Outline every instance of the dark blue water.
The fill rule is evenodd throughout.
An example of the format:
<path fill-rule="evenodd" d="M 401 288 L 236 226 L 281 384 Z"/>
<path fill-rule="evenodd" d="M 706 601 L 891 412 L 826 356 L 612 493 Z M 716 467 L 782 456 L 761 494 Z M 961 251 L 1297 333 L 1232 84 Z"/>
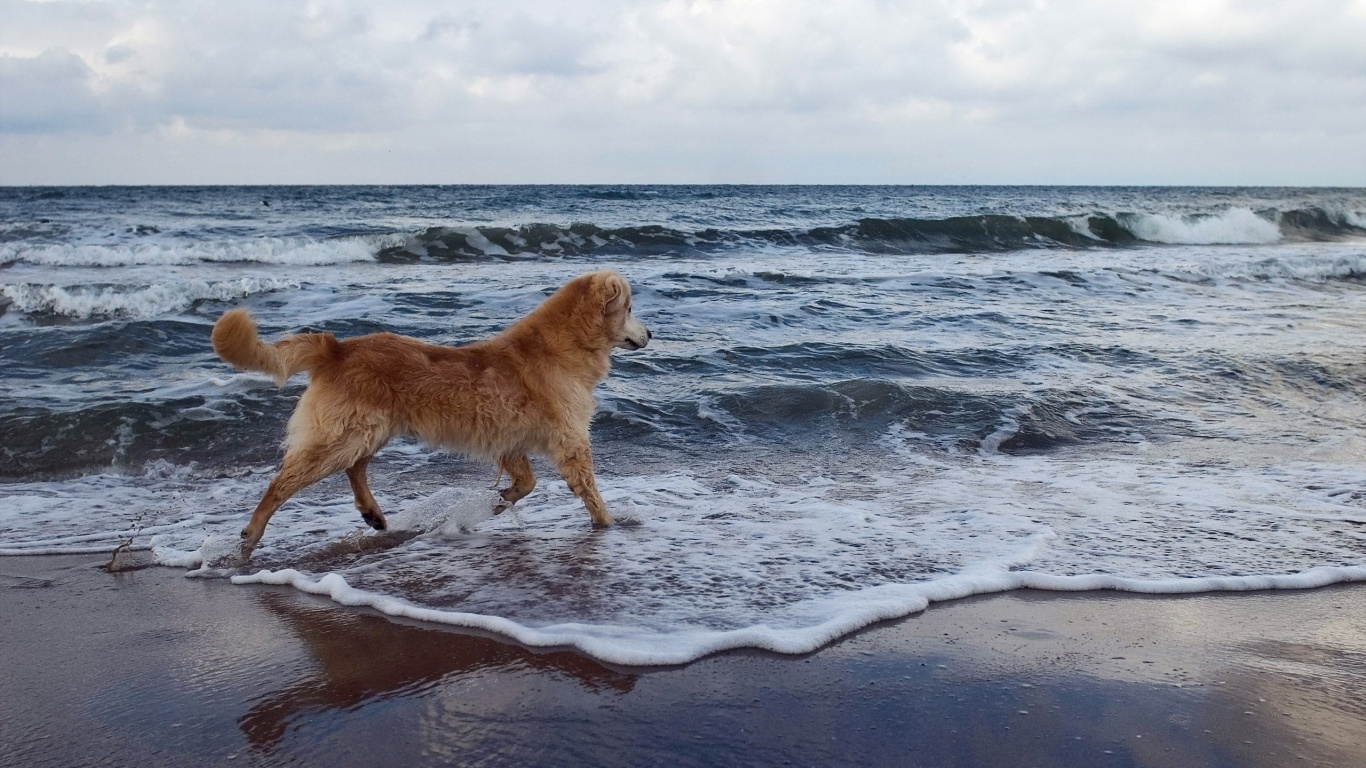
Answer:
<path fill-rule="evenodd" d="M 1143 234 L 1123 225 L 1149 215 L 1215 217 L 1232 209 L 1247 209 L 1277 224 L 1291 237 L 1317 239 L 1363 234 L 1360 211 L 1366 194 L 1358 189 L 1244 188 L 1040 187 L 582 186 L 276 187 L 117 187 L 0 189 L 0 243 L 41 244 L 183 242 L 267 237 L 324 239 L 375 234 L 418 235 L 428 227 L 479 228 L 527 233 L 545 225 L 562 231 L 573 225 L 616 233 L 624 248 L 651 244 L 652 237 L 677 238 L 674 253 L 689 250 L 685 239 L 793 242 L 807 237 L 811 243 L 835 244 L 833 233 L 850 233 L 887 248 L 915 248 L 916 236 L 955 235 L 972 238 L 993 228 L 1004 231 L 998 246 L 1026 247 L 1025 232 L 1052 233 L 1061 243 L 1090 245 L 1092 240 L 1132 243 Z M 1065 231 L 1046 221 L 1016 223 L 1019 217 L 1071 224 L 1070 218 L 1090 219 L 1089 234 Z M 513 253 L 540 252 L 534 240 L 529 248 L 498 238 L 497 245 Z M 1224 238 L 1237 243 L 1247 234 L 1229 231 Z M 4 251 L 6 261 L 16 257 L 15 250 Z"/>
<path fill-rule="evenodd" d="M 278 389 L 262 376 L 233 372 L 207 345 L 210 325 L 227 308 L 248 306 L 268 337 L 306 328 L 346 336 L 385 330 L 456 345 L 497 332 L 574 274 L 610 266 L 635 285 L 637 312 L 657 336 L 645 351 L 618 354 L 593 428 L 600 480 L 614 513 L 641 523 L 592 536 L 586 517 L 548 465 L 516 521 L 499 517 L 463 539 L 428 534 L 391 549 L 362 555 L 335 545 L 362 535 L 343 480 L 323 482 L 277 515 L 257 556 L 258 567 L 344 575 L 348 584 L 402 604 L 504 619 L 538 632 L 563 624 L 625 627 L 625 635 L 692 655 L 723 634 L 767 624 L 787 640 L 739 639 L 740 644 L 818 643 L 894 605 L 993 588 L 980 574 L 1036 573 L 1066 578 L 1112 577 L 1162 590 L 1179 583 L 1231 589 L 1240 579 L 1362 566 L 1366 515 L 1366 191 L 1316 189 L 790 187 L 432 187 L 6 188 L 0 196 L 0 552 L 101 550 L 129 537 L 167 563 L 194 564 L 204 537 L 237 530 L 274 468 L 285 421 L 306 380 Z M 399 441 L 380 455 L 370 474 L 385 511 L 405 510 L 442 488 L 478 495 L 494 479 L 491 468 Z M 562 642 L 604 643 L 598 655 L 626 658 L 638 645 L 586 629 Z"/>

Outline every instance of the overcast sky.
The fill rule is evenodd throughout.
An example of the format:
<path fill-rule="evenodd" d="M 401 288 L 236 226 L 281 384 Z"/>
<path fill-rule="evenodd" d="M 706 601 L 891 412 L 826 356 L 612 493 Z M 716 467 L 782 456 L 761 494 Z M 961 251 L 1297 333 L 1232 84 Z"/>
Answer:
<path fill-rule="evenodd" d="M 0 2 L 0 184 L 131 183 L 1009 183 L 1366 185 L 1366 0 L 646 0 L 336 1 L 255 0 Z"/>

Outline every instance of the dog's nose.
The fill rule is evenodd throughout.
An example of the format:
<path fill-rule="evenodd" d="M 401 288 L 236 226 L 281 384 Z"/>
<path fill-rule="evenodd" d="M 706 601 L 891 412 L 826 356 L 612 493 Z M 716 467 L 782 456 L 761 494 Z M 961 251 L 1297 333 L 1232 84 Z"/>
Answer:
<path fill-rule="evenodd" d="M 648 329 L 647 330 L 647 341 L 652 340 L 653 336 L 652 332 Z"/>

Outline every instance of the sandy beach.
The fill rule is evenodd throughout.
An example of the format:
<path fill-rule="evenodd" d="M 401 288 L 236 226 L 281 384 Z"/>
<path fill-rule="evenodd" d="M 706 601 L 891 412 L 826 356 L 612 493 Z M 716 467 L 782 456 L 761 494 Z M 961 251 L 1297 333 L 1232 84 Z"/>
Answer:
<path fill-rule="evenodd" d="M 569 651 L 533 651 L 493 637 L 398 621 L 282 588 L 185 579 L 179 570 L 155 567 L 111 576 L 90 555 L 0 559 L 0 647 L 4 648 L 0 686 L 0 763 L 7 766 L 158 765 L 596 764 L 601 765 L 875 765 L 1356 766 L 1366 759 L 1366 586 L 1348 585 L 1315 590 L 1157 597 L 1110 593 L 1056 594 L 1022 591 L 937 605 L 922 614 L 872 627 L 803 658 L 739 651 L 668 669 L 613 668 Z"/>

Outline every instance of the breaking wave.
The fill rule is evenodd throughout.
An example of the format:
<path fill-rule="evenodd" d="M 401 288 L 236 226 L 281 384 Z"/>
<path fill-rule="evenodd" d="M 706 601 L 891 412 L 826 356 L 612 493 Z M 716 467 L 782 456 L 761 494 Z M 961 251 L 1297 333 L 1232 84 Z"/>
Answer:
<path fill-rule="evenodd" d="M 1278 242 L 1284 237 L 1276 219 L 1260 216 L 1247 208 L 1234 208 L 1217 215 L 1193 217 L 1161 214 L 1123 215 L 1118 218 L 1120 225 L 1139 240 L 1153 243 L 1205 245 L 1212 244 L 1266 244 Z"/>
<path fill-rule="evenodd" d="M 309 238 L 264 238 L 185 243 L 41 244 L 14 242 L 0 244 L 0 265 L 19 263 L 58 267 L 117 267 L 151 265 L 169 266 L 203 263 L 251 263 L 312 266 L 373 260 L 375 252 L 385 245 L 385 238 L 377 236 L 361 236 L 317 240 Z"/>
<path fill-rule="evenodd" d="M 187 280 L 165 284 L 141 285 L 89 285 L 67 286 L 35 284 L 13 284 L 0 287 L 0 294 L 11 300 L 12 310 L 32 314 L 49 314 L 81 319 L 117 317 L 143 318 L 186 309 L 203 300 L 228 301 L 256 294 L 301 287 L 298 280 L 264 277 L 243 277 L 224 281 Z"/>
<path fill-rule="evenodd" d="M 531 223 L 514 226 L 432 226 L 418 232 L 324 238 L 281 237 L 190 242 L 150 242 L 51 244 L 16 241 L 0 244 L 0 265 L 19 263 L 59 267 L 110 267 L 212 263 L 251 263 L 309 266 L 372 261 L 396 263 L 420 261 L 447 262 L 588 256 L 661 256 L 714 252 L 737 248 L 797 248 L 891 254 L 1000 252 L 1029 249 L 1117 247 L 1158 244 L 1211 245 L 1255 245 L 1294 241 L 1322 241 L 1366 237 L 1366 213 L 1331 206 L 1283 211 L 1233 208 L 1211 213 L 1096 213 L 1067 216 L 1026 216 L 988 215 L 939 218 L 866 218 L 841 226 L 759 229 L 683 229 L 657 224 L 605 228 L 595 223 Z"/>
<path fill-rule="evenodd" d="M 1366 237 L 1366 215 L 1348 209 L 1316 208 L 1283 212 L 1233 208 L 1210 214 L 1120 213 L 1054 217 L 987 215 L 929 219 L 907 218 L 866 218 L 849 225 L 800 229 L 731 230 L 712 228 L 690 231 L 657 225 L 605 228 L 588 222 L 565 225 L 539 223 L 510 227 L 487 226 L 431 227 L 378 250 L 379 261 L 463 261 L 588 255 L 663 255 L 712 252 L 735 247 L 790 247 L 847 250 L 875 253 L 952 253 L 995 252 L 1028 249 L 1114 247 L 1150 244 L 1268 244 L 1291 240 L 1325 240 Z"/>

